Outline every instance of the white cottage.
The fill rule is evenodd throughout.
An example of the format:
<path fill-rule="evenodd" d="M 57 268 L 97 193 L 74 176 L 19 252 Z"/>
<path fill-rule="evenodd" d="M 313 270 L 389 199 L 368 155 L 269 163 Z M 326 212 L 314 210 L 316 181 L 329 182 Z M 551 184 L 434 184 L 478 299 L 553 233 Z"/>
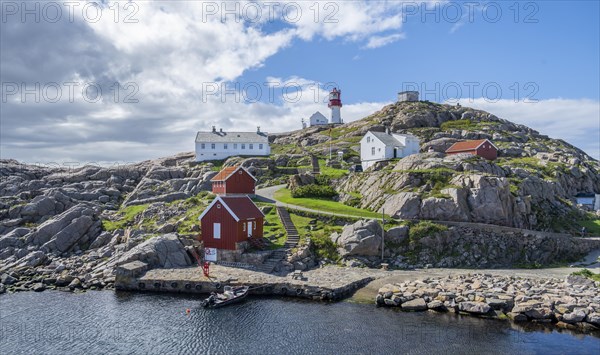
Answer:
<path fill-rule="evenodd" d="M 317 111 L 312 115 L 311 116 L 309 120 L 309 126 L 324 125 L 330 124 L 327 118 L 324 115 Z"/>
<path fill-rule="evenodd" d="M 364 171 L 376 162 L 396 158 L 402 158 L 412 154 L 418 154 L 421 146 L 418 138 L 409 134 L 401 134 L 391 133 L 388 129 L 387 132 L 376 132 L 368 131 L 360 141 L 361 159 L 361 163 Z"/>
<path fill-rule="evenodd" d="M 270 148 L 268 138 L 268 134 L 260 131 L 260 127 L 257 127 L 257 132 L 226 132 L 221 129 L 217 131 L 214 125 L 211 132 L 198 132 L 195 141 L 196 161 L 218 160 L 222 160 L 232 156 L 270 156 Z"/>

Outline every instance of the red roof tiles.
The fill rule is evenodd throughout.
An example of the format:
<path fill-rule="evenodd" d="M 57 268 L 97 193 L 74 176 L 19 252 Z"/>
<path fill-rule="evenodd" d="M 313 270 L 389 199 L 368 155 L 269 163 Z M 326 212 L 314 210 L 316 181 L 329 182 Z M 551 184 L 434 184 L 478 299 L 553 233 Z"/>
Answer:
<path fill-rule="evenodd" d="M 480 145 L 489 140 L 485 139 L 482 139 L 480 140 L 475 140 L 463 141 L 454 143 L 451 147 L 446 150 L 446 153 L 455 152 L 460 152 L 476 150 Z"/>
<path fill-rule="evenodd" d="M 236 165 L 236 166 L 227 167 L 222 169 L 219 173 L 212 178 L 211 181 L 223 181 L 225 180 L 240 167 Z"/>

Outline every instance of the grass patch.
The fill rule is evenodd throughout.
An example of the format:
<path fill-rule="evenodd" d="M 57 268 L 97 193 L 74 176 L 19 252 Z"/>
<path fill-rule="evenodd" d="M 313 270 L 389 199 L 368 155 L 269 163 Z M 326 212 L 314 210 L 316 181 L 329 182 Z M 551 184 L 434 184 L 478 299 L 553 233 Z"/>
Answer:
<path fill-rule="evenodd" d="M 594 219 L 592 220 L 585 220 L 577 221 L 577 222 L 581 227 L 585 227 L 586 229 L 586 233 L 593 235 L 600 235 L 600 219 Z"/>
<path fill-rule="evenodd" d="M 102 221 L 102 226 L 105 231 L 113 231 L 119 229 L 123 229 L 128 226 L 130 226 L 138 215 L 144 211 L 145 211 L 149 204 L 145 204 L 141 205 L 136 205 L 130 206 L 120 209 L 116 214 L 121 217 L 117 221 L 105 220 Z"/>
<path fill-rule="evenodd" d="M 346 169 L 339 169 L 331 167 L 326 165 L 325 160 L 319 159 L 319 164 L 321 175 L 323 175 L 327 176 L 332 179 L 337 179 L 342 177 L 348 174 L 348 170 Z"/>
<path fill-rule="evenodd" d="M 349 206 L 332 200 L 312 198 L 293 198 L 289 189 L 285 188 L 275 191 L 274 198 L 277 200 L 287 204 L 290 204 L 312 209 L 325 212 L 368 218 L 380 218 L 381 214 L 374 212 Z"/>
<path fill-rule="evenodd" d="M 415 243 L 424 237 L 448 230 L 447 226 L 431 222 L 432 221 L 421 221 L 409 227 L 409 239 L 411 243 Z"/>
<path fill-rule="evenodd" d="M 471 120 L 467 119 L 460 119 L 462 120 L 448 121 L 445 122 L 440 125 L 440 129 L 445 131 L 450 130 L 467 130 L 475 128 L 475 126 L 472 122 Z"/>
<path fill-rule="evenodd" d="M 337 251 L 337 247 L 331 240 L 330 235 L 334 232 L 340 233 L 343 227 L 333 225 L 330 223 L 326 223 L 316 218 L 301 216 L 290 212 L 290 216 L 299 233 L 301 244 L 305 243 L 307 238 L 310 238 L 314 246 L 315 252 L 319 258 L 326 258 L 334 261 L 339 259 L 339 255 Z"/>
<path fill-rule="evenodd" d="M 595 281 L 599 281 L 600 283 L 600 273 L 598 274 L 596 274 L 591 271 L 587 269 L 582 269 L 582 270 L 575 272 L 574 272 L 570 275 L 576 275 L 583 276 L 587 278 L 591 279 Z"/>
<path fill-rule="evenodd" d="M 265 224 L 263 228 L 263 234 L 265 238 L 269 239 L 271 243 L 270 248 L 273 249 L 281 248 L 285 244 L 287 236 L 284 228 L 280 220 L 275 207 L 273 207 L 269 212 L 265 214 Z M 260 203 L 256 205 L 262 206 L 266 206 L 270 204 L 267 204 Z"/>

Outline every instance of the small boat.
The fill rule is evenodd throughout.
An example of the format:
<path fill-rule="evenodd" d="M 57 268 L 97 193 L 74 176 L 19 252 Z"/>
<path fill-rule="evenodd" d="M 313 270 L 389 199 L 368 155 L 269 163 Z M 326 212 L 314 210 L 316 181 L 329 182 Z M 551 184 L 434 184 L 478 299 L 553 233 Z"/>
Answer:
<path fill-rule="evenodd" d="M 248 294 L 249 290 L 249 286 L 225 286 L 223 293 L 213 293 L 201 303 L 204 308 L 217 308 L 240 302 L 244 300 Z"/>

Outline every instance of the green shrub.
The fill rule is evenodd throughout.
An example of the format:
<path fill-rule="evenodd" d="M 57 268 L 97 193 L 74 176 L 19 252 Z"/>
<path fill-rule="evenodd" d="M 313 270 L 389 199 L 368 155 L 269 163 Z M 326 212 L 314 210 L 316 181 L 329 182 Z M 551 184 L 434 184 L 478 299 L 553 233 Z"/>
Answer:
<path fill-rule="evenodd" d="M 596 274 L 589 270 L 584 268 L 584 269 L 581 270 L 576 272 L 574 272 L 570 275 L 576 275 L 583 276 L 587 278 L 589 278 L 595 281 L 600 281 L 600 274 Z"/>
<path fill-rule="evenodd" d="M 292 198 L 314 197 L 321 198 L 330 198 L 336 196 L 337 192 L 330 186 L 313 184 L 302 186 L 296 188 L 291 191 Z"/>
<path fill-rule="evenodd" d="M 443 130 L 451 130 L 455 129 L 466 130 L 473 128 L 474 128 L 474 126 L 471 121 L 472 120 L 466 119 L 461 120 L 449 121 L 448 121 L 441 124 L 440 127 Z"/>
<path fill-rule="evenodd" d="M 420 221 L 418 224 L 412 225 L 409 229 L 409 239 L 413 244 L 422 238 L 439 232 L 447 231 L 448 227 L 428 221 Z"/>

